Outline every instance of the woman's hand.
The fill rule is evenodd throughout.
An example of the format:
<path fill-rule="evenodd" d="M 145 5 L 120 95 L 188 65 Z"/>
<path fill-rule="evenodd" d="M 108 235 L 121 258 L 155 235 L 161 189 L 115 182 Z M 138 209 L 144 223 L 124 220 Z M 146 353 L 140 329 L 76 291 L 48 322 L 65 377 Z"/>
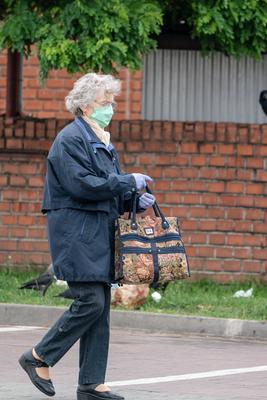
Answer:
<path fill-rule="evenodd" d="M 137 190 L 140 190 L 145 189 L 146 185 L 147 185 L 147 181 L 152 182 L 153 182 L 153 179 L 149 176 L 139 173 L 132 173 L 133 177 L 134 176 L 136 183 Z"/>
<path fill-rule="evenodd" d="M 155 200 L 155 196 L 149 193 L 145 193 L 141 195 L 139 199 L 139 207 L 145 209 L 149 208 L 150 207 L 154 204 Z"/>

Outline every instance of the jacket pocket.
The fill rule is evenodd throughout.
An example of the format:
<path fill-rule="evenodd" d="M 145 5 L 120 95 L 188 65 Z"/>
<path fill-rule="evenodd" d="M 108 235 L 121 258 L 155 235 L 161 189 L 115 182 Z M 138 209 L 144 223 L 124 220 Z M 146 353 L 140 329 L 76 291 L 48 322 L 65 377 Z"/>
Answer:
<path fill-rule="evenodd" d="M 82 242 L 86 243 L 90 243 L 95 237 L 98 231 L 99 225 L 99 213 L 94 211 L 90 212 L 91 211 L 85 211 L 84 214 L 80 230 L 80 234 L 79 237 Z"/>

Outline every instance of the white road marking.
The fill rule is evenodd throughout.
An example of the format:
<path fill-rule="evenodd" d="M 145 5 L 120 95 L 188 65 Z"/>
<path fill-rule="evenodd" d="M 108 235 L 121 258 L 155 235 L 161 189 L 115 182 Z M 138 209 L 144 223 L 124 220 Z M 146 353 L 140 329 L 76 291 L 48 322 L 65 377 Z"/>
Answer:
<path fill-rule="evenodd" d="M 198 379 L 217 377 L 239 374 L 258 372 L 262 372 L 267 371 L 267 365 L 263 365 L 265 366 L 261 366 L 246 368 L 231 369 L 219 370 L 215 370 L 206 372 L 187 374 L 170 376 L 150 378 L 136 379 L 120 381 L 107 382 L 107 385 L 112 386 L 120 386 L 137 385 L 161 383 L 178 381 Z"/>
<path fill-rule="evenodd" d="M 41 327 L 31 326 L 9 326 L 7 327 L 0 327 L 0 333 L 3 332 L 8 332 L 25 331 L 29 331 L 37 329 L 41 329 Z"/>
<path fill-rule="evenodd" d="M 267 371 L 267 364 L 262 366 L 243 368 L 234 369 L 216 370 L 210 371 L 197 373 L 178 375 L 166 376 L 162 377 L 146 378 L 127 380 L 107 382 L 106 384 L 109 386 L 124 386 L 162 383 L 178 381 L 190 380 L 208 378 L 248 373 L 263 372 Z M 2 326 L 0 329 L 0 333 L 3 332 L 29 331 L 38 329 L 42 329 L 42 327 L 30 326 Z"/>

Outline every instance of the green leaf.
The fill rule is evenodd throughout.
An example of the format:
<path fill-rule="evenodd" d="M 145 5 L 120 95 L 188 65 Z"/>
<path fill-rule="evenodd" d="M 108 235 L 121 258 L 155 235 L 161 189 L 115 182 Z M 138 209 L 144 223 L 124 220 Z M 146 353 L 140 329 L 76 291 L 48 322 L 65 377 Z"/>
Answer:
<path fill-rule="evenodd" d="M 162 22 L 162 14 L 158 2 L 154 0 L 137 1 L 123 0 L 111 0 L 104 2 L 100 0 L 74 0 L 44 1 L 6 0 L 4 4 L 4 12 L 0 27 L 0 48 L 10 48 L 15 49 L 23 53 L 33 43 L 37 45 L 37 53 L 40 64 L 40 73 L 41 79 L 45 79 L 49 70 L 66 68 L 69 72 L 89 70 L 111 72 L 121 67 L 139 68 L 142 55 L 154 49 L 156 42 L 150 38 L 152 34 L 159 33 Z"/>

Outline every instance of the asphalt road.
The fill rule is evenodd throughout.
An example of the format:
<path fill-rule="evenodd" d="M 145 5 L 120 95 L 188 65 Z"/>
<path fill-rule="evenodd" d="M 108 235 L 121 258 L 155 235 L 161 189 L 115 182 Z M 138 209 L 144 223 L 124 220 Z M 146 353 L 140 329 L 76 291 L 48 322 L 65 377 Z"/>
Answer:
<path fill-rule="evenodd" d="M 152 334 L 119 330 L 112 330 L 107 380 L 114 391 L 125 396 L 125 400 L 267 400 L 267 343 L 254 340 L 230 340 L 199 337 L 192 337 Z M 0 400 L 7 400 L 15 399 L 24 400 L 34 400 L 49 399 L 31 384 L 27 376 L 18 364 L 17 360 L 21 353 L 37 343 L 46 330 L 42 328 L 22 327 L 0 327 Z M 78 349 L 76 344 L 52 370 L 51 374 L 57 393 L 54 398 L 60 400 L 76 400 L 76 386 L 78 358 Z"/>

